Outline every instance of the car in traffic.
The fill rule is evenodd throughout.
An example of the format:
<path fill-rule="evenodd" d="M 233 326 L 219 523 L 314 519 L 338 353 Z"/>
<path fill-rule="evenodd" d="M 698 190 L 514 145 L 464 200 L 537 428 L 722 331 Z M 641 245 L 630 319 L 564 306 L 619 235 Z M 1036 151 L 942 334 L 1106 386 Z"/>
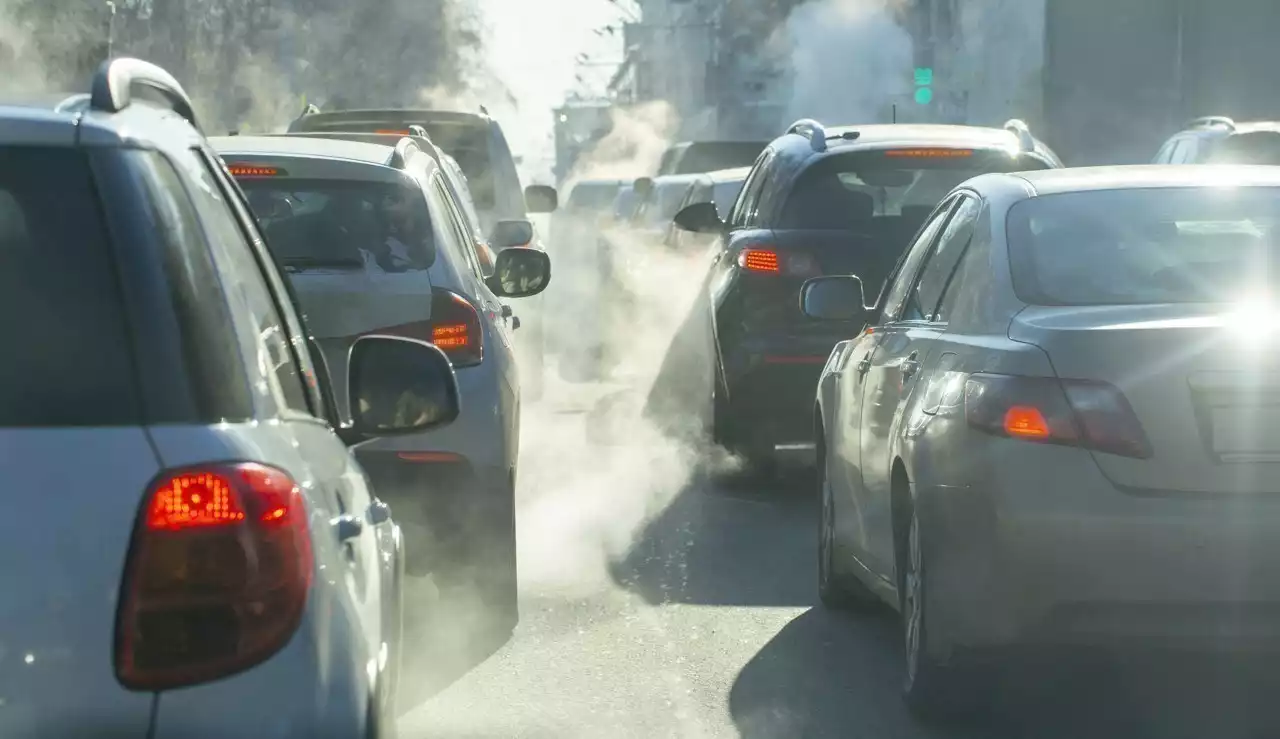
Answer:
<path fill-rule="evenodd" d="M 350 447 L 445 425 L 458 413 L 457 385 L 447 359 L 436 346 L 381 334 L 362 338 L 341 361 L 349 393 L 361 400 L 349 422 L 336 415 L 326 363 L 306 331 L 289 285 L 264 243 L 242 193 L 203 137 L 189 96 L 167 71 L 138 59 L 116 58 L 100 65 L 88 94 L 54 107 L 0 106 L 0 304 L 5 312 L 8 353 L 0 368 L 6 398 L 0 405 L 0 469 L 13 492 L 14 513 L 0 521 L 0 547 L 6 566 L 0 733 L 7 737 L 109 734 L 135 736 L 390 737 L 401 654 L 403 538 L 388 505 L 375 496 Z"/>
<path fill-rule="evenodd" d="M 977 176 L 952 190 L 932 212 L 876 297 L 857 276 L 821 276 L 805 283 L 801 304 L 813 319 L 866 328 L 837 345 L 822 371 L 814 405 L 820 502 L 818 592 L 828 606 L 864 608 L 885 602 L 901 611 L 905 649 L 905 695 L 910 708 L 927 717 L 983 709 L 1006 659 L 1033 649 L 1178 649 L 1222 655 L 1280 649 L 1280 631 L 1271 615 L 1280 599 L 1275 572 L 1280 566 L 1280 512 L 1271 504 L 1280 487 L 1277 384 L 1271 352 L 1277 321 L 1272 245 L 1280 227 L 1280 173 L 1272 167 L 1134 166 L 1050 170 Z"/>
<path fill-rule="evenodd" d="M 465 174 L 485 233 L 491 235 L 500 221 L 530 220 L 530 214 L 552 213 L 559 205 L 555 188 L 544 185 L 532 185 L 522 188 L 515 160 L 500 124 L 484 110 L 473 112 L 424 109 L 379 109 L 323 111 L 310 107 L 287 127 L 289 133 L 338 132 L 378 132 L 408 135 L 412 126 L 421 126 L 435 146 L 455 159 Z M 522 329 L 516 337 L 525 366 L 525 392 L 530 399 L 540 397 L 543 389 L 545 309 L 541 298 L 533 297 L 522 302 Z M 547 251 L 534 228 L 532 239 L 521 246 Z"/>
<path fill-rule="evenodd" d="M 399 335 L 432 343 L 442 349 L 452 362 L 465 406 L 450 427 L 363 444 L 358 455 L 380 496 L 394 506 L 407 535 L 408 569 L 412 575 L 431 575 L 448 597 L 474 599 L 495 628 L 509 631 L 518 621 L 515 500 L 522 387 L 512 344 L 511 313 L 498 298 L 530 296 L 544 289 L 551 274 L 545 251 L 515 247 L 498 253 L 494 277 L 486 277 L 476 257 L 474 235 L 439 160 L 408 137 L 399 139 L 395 147 L 323 138 L 295 136 L 235 136 L 211 140 L 253 203 L 294 202 L 290 210 L 257 210 L 268 245 L 288 269 L 317 340 L 332 366 L 368 333 Z M 353 400 L 339 393 L 338 404 L 343 414 L 354 414 Z"/>
<path fill-rule="evenodd" d="M 704 140 L 702 141 L 684 141 L 672 145 L 662 154 L 656 176 L 697 174 L 744 166 L 750 166 L 771 142 L 765 141 L 733 140 Z"/>
<path fill-rule="evenodd" d="M 671 175 L 644 179 L 640 188 L 645 194 L 631 218 L 628 231 L 629 241 L 637 240 L 648 246 L 656 246 L 664 244 L 675 215 L 698 179 L 698 175 Z M 623 257 L 627 256 L 625 251 L 626 245 L 620 245 L 624 250 Z"/>
<path fill-rule="evenodd" d="M 698 176 L 676 209 L 677 213 L 691 205 L 707 202 L 712 203 L 721 219 L 727 219 L 730 211 L 750 170 L 749 166 L 706 173 Z M 679 252 L 699 254 L 715 245 L 717 236 L 685 231 L 676 226 L 673 218 L 668 225 L 664 243 Z"/>
<path fill-rule="evenodd" d="M 810 320 L 799 310 L 799 288 L 809 277 L 857 273 L 874 294 L 936 203 L 959 183 L 980 173 L 1061 167 L 1061 161 L 1018 120 L 997 128 L 952 125 L 886 124 L 829 128 L 808 119 L 798 121 L 766 148 L 752 168 L 727 219 L 710 203 L 692 204 L 676 215 L 675 223 L 684 230 L 716 236 L 721 241 L 705 284 L 715 378 L 710 397 L 713 439 L 767 474 L 781 461 L 812 464 L 814 447 L 810 397 L 822 366 L 837 341 L 859 331 L 862 325 L 838 325 Z"/>
<path fill-rule="evenodd" d="M 1280 165 L 1280 121 L 1237 121 L 1225 116 L 1206 116 L 1192 120 L 1179 132 L 1165 142 L 1151 162 L 1157 164 L 1245 164 Z"/>

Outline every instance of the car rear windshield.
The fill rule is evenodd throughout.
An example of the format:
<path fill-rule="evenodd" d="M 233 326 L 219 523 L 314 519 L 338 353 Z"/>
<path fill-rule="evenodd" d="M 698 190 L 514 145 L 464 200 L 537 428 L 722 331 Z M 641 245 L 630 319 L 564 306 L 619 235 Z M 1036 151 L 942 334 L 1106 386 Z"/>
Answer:
<path fill-rule="evenodd" d="M 0 427 L 99 426 L 140 424 L 142 419 L 130 354 L 127 321 L 103 217 L 85 153 L 69 148 L 0 146 L 0 324 L 5 350 L 0 366 Z"/>
<path fill-rule="evenodd" d="M 660 183 L 656 187 L 645 207 L 644 219 L 649 225 L 662 226 L 670 223 L 678 211 L 692 184 L 684 181 L 683 183 Z"/>
<path fill-rule="evenodd" d="M 619 190 L 619 184 L 612 182 L 581 182 L 572 188 L 566 205 L 571 208 L 603 212 L 608 211 L 612 204 Z"/>
<path fill-rule="evenodd" d="M 1211 164 L 1241 164 L 1280 165 L 1280 131 L 1256 131 L 1231 135 L 1214 141 L 1209 146 L 1201 162 Z"/>
<path fill-rule="evenodd" d="M 473 198 L 478 209 L 492 211 L 497 205 L 497 186 L 494 164 L 491 160 L 489 145 L 489 129 L 483 125 L 435 122 L 424 125 L 434 144 L 454 158 L 465 175 Z"/>
<path fill-rule="evenodd" d="M 260 222 L 269 247 L 283 267 L 294 269 L 361 269 L 373 264 L 388 272 L 428 269 L 434 260 L 435 248 L 431 219 L 424 193 L 412 180 L 395 183 L 293 178 L 245 177 L 238 180 Z"/>
<path fill-rule="evenodd" d="M 1280 254 L 1276 239 L 1280 234 L 1280 188 L 1224 188 L 1198 187 L 1104 190 L 1047 195 L 1020 202 L 1010 210 L 1006 226 L 1015 291 L 1024 302 L 1041 305 L 1091 305 L 1230 302 L 1258 291 L 1271 292 L 1280 281 Z"/>
<path fill-rule="evenodd" d="M 884 224 L 876 222 L 900 219 L 911 222 L 903 229 L 911 233 L 953 188 L 968 179 L 982 174 L 1046 168 L 1035 158 L 1012 156 L 1007 152 L 934 147 L 906 148 L 850 152 L 829 157 L 810 166 L 796 181 L 783 208 L 780 227 L 788 229 L 853 230 Z"/>

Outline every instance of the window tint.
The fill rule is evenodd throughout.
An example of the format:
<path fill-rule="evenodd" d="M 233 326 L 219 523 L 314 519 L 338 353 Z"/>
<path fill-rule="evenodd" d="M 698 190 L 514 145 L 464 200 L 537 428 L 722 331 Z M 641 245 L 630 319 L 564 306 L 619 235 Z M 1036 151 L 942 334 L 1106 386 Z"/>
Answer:
<path fill-rule="evenodd" d="M 1280 187 L 1190 187 L 1087 191 L 1040 196 L 1020 202 L 1010 210 L 1006 226 L 1014 288 L 1024 302 L 1043 305 L 1098 305 L 1233 302 L 1252 294 L 1273 294 L 1280 282 Z"/>
<path fill-rule="evenodd" d="M 211 420 L 247 419 L 253 416 L 252 401 L 245 383 L 235 327 L 229 314 L 220 276 L 200 227 L 199 219 L 178 171 L 167 158 L 155 151 L 132 150 L 125 153 L 138 169 L 153 229 L 164 242 L 164 260 L 170 283 L 175 313 L 181 327 L 181 339 L 187 366 L 202 417 Z"/>
<path fill-rule="evenodd" d="M 239 182 L 275 256 L 283 267 L 295 269 L 322 268 L 399 272 L 428 269 L 434 261 L 435 248 L 430 215 L 418 184 L 408 177 L 401 184 L 342 180 L 312 180 L 296 178 L 243 178 Z"/>
<path fill-rule="evenodd" d="M 909 320 L 938 320 L 933 315 L 947 284 L 972 236 L 976 220 L 981 208 L 981 202 L 974 197 L 963 197 L 943 231 L 921 273 L 902 317 Z"/>
<path fill-rule="evenodd" d="M 224 286 L 234 314 L 249 319 L 252 324 L 241 338 L 242 350 L 252 379 L 265 385 L 262 389 L 272 397 L 281 411 L 285 408 L 304 413 L 311 413 L 306 391 L 305 379 L 291 351 L 289 333 L 284 325 L 250 244 L 218 187 L 213 170 L 198 152 L 191 151 L 192 166 L 188 169 L 196 179 L 192 194 L 223 276 Z"/>
<path fill-rule="evenodd" d="M 86 156 L 80 149 L 0 146 L 0 324 L 6 351 L 0 365 L 0 427 L 131 425 L 142 423 L 141 409 L 131 356 L 127 321 L 104 223 Z"/>
<path fill-rule="evenodd" d="M 903 305 L 909 289 L 913 285 L 920 266 L 928 255 L 936 238 L 943 227 L 954 205 L 953 200 L 939 210 L 934 215 L 926 224 L 910 248 L 905 252 L 893 279 L 886 283 L 887 294 L 885 295 L 882 323 L 889 323 L 897 320 L 902 313 Z"/>
<path fill-rule="evenodd" d="M 726 220 L 737 196 L 743 187 L 743 180 L 715 183 L 711 193 L 711 198 L 722 220 Z"/>

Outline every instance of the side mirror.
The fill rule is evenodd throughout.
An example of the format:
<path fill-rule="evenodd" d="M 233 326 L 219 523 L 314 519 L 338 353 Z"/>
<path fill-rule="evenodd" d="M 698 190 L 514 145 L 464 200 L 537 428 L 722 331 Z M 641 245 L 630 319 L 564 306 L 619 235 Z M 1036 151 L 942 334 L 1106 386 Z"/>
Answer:
<path fill-rule="evenodd" d="M 495 223 L 489 238 L 491 244 L 498 249 L 517 246 L 525 246 L 532 242 L 534 235 L 532 223 L 527 220 L 502 220 Z"/>
<path fill-rule="evenodd" d="M 530 185 L 525 188 L 525 196 L 526 210 L 531 213 L 549 213 L 555 211 L 558 207 L 558 196 L 555 188 L 544 185 Z"/>
<path fill-rule="evenodd" d="M 642 198 L 646 198 L 651 192 L 654 186 L 654 182 L 652 178 L 648 177 L 642 177 L 635 179 L 632 186 L 635 193 Z"/>
<path fill-rule="evenodd" d="M 349 393 L 353 424 L 345 436 L 349 444 L 374 438 L 410 434 L 449 424 L 458 417 L 460 410 L 459 390 L 453 368 L 447 356 L 436 346 L 416 340 L 387 336 L 361 336 L 352 346 L 348 360 Z"/>
<path fill-rule="evenodd" d="M 724 225 L 714 204 L 710 202 L 700 202 L 687 206 L 677 213 L 673 220 L 677 227 L 683 230 L 699 233 L 719 233 L 724 229 Z"/>
<path fill-rule="evenodd" d="M 546 252 L 528 247 L 511 247 L 498 252 L 496 259 L 495 274 L 486 282 L 496 296 L 516 298 L 533 296 L 543 291 L 550 282 L 550 260 Z"/>
<path fill-rule="evenodd" d="M 800 294 L 800 306 L 803 312 L 811 318 L 828 321 L 866 322 L 870 312 L 865 303 L 863 283 L 858 276 L 849 275 L 821 277 L 809 279 L 803 284 Z"/>

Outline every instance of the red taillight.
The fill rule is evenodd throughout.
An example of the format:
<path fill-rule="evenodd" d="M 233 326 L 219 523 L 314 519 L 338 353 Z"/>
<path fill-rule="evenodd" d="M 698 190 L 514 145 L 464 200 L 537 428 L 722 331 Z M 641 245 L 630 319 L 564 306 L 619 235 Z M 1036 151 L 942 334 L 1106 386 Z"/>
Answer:
<path fill-rule="evenodd" d="M 752 273 L 786 275 L 800 277 L 812 277 L 821 275 L 821 269 L 814 258 L 808 254 L 793 252 L 781 252 L 765 247 L 747 247 L 738 252 L 737 263 L 740 268 Z"/>
<path fill-rule="evenodd" d="M 446 353 L 455 367 L 467 367 L 480 364 L 483 358 L 483 332 L 478 311 L 467 299 L 451 291 L 437 288 L 433 290 L 432 311 L 432 328 L 430 341 Z"/>
<path fill-rule="evenodd" d="M 971 427 L 991 434 L 1045 443 L 1078 446 L 1102 452 L 1143 459 L 1152 456 L 1150 444 L 1138 419 L 1121 391 L 1105 382 L 987 374 L 974 374 L 965 383 L 964 407 L 966 419 Z"/>
<path fill-rule="evenodd" d="M 261 662 L 282 648 L 295 632 L 303 614 L 312 578 L 313 559 L 306 507 L 297 484 L 283 471 L 255 463 L 237 463 L 166 472 L 148 491 L 130 546 L 116 628 L 115 667 L 119 681 L 130 689 L 154 691 L 174 688 L 226 677 Z"/>

